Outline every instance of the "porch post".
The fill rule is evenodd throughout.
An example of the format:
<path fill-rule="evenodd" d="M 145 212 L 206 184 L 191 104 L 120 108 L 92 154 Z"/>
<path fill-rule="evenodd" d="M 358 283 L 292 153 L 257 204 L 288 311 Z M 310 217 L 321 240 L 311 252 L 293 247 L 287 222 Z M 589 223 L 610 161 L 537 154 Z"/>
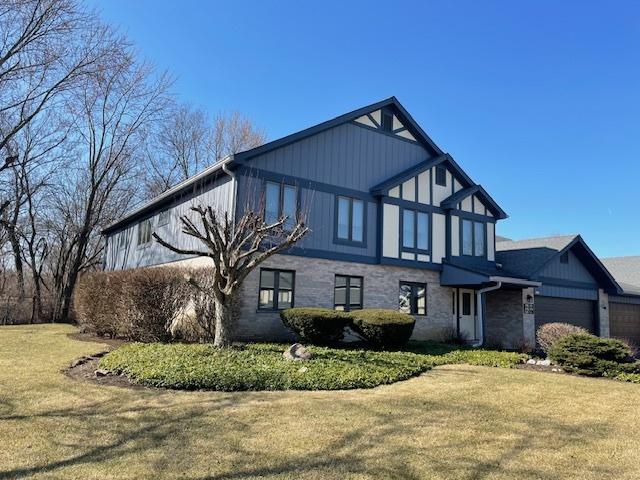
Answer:
<path fill-rule="evenodd" d="M 535 289 L 532 287 L 522 288 L 522 314 L 523 336 L 524 344 L 529 347 L 535 348 L 536 342 L 535 319 Z"/>

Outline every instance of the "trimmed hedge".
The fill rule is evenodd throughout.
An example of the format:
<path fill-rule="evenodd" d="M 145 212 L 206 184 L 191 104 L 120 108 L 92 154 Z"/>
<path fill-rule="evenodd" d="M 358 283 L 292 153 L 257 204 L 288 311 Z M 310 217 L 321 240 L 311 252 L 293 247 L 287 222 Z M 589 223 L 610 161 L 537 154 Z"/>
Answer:
<path fill-rule="evenodd" d="M 321 308 L 293 308 L 281 312 L 280 315 L 284 325 L 295 333 L 302 340 L 317 345 L 334 345 L 343 339 L 345 327 L 350 327 L 368 343 L 377 347 L 397 347 L 406 344 L 411 336 L 415 323 L 415 319 L 407 314 L 392 310 L 374 309 L 355 310 L 350 312 L 344 312 Z"/>
<path fill-rule="evenodd" d="M 590 334 L 572 334 L 563 337 L 554 342 L 549 352 L 550 359 L 563 367 L 566 371 L 580 375 L 591 376 L 616 377 L 620 374 L 635 374 L 640 373 L 640 364 L 633 360 L 629 347 L 619 340 L 614 339 L 600 338 Z"/>
<path fill-rule="evenodd" d="M 360 388 L 370 388 L 383 384 L 388 384 L 413 377 L 431 368 L 431 362 L 424 356 L 406 352 L 385 352 L 317 347 L 310 347 L 313 357 L 311 361 L 299 362 L 284 359 L 282 353 L 286 346 L 275 344 L 249 344 L 243 347 L 219 348 L 204 344 L 150 344 L 134 343 L 125 345 L 109 353 L 100 360 L 100 366 L 114 374 L 123 374 L 137 383 L 151 386 L 180 389 L 206 389 L 224 391 L 263 390 L 336 390 Z"/>
<path fill-rule="evenodd" d="M 320 308 L 292 308 L 279 313 L 284 325 L 291 330 L 303 341 L 317 345 L 331 345 L 340 342 L 344 336 L 344 331 L 349 322 L 348 315 L 343 312 Z"/>
<path fill-rule="evenodd" d="M 200 318 L 203 314 L 197 294 L 189 280 L 193 278 L 200 281 L 209 274 L 208 269 L 193 270 L 173 267 L 157 267 L 121 271 L 88 273 L 82 276 L 74 293 L 74 306 L 79 324 L 89 331 L 99 335 L 145 342 L 166 341 L 176 337 L 191 340 L 207 340 L 212 336 L 206 331 Z"/>
<path fill-rule="evenodd" d="M 380 347 L 397 347 L 406 344 L 411 336 L 415 325 L 415 320 L 411 315 L 392 310 L 370 309 L 350 312 L 350 317 L 354 328 L 366 341 L 375 346 Z"/>

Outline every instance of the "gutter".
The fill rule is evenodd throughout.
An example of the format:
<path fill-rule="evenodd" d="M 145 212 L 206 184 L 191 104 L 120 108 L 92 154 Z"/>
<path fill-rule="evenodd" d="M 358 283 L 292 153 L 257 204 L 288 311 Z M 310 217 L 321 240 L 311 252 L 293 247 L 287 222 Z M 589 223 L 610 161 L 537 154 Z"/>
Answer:
<path fill-rule="evenodd" d="M 500 289 L 502 286 L 502 281 L 498 280 L 495 285 L 481 289 L 476 292 L 477 304 L 479 308 L 477 313 L 478 319 L 480 326 L 480 333 L 478 341 L 472 346 L 479 347 L 483 345 L 484 341 L 484 311 L 485 307 L 482 296 L 484 293 Z"/>
<path fill-rule="evenodd" d="M 230 201 L 231 219 L 235 225 L 236 206 L 237 178 L 234 172 L 228 169 L 228 164 L 234 161 L 234 157 L 233 153 L 222 160 L 222 169 L 225 174 L 229 175 L 232 181 L 232 189 Z"/>

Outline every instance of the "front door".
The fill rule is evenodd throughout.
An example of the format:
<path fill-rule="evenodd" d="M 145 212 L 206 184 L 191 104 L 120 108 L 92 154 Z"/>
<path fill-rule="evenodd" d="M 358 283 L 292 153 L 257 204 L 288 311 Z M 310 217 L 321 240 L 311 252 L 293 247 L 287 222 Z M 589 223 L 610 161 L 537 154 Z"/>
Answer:
<path fill-rule="evenodd" d="M 459 303 L 458 307 L 459 317 L 459 336 L 464 340 L 468 341 L 477 339 L 476 332 L 474 290 L 459 289 Z"/>

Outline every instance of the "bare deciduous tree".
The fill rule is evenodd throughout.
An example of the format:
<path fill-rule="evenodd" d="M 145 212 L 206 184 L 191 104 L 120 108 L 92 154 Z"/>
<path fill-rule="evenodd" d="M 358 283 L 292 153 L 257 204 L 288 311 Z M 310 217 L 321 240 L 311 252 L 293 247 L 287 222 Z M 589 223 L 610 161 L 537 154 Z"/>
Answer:
<path fill-rule="evenodd" d="M 103 67 L 103 60 L 112 51 L 107 28 L 99 24 L 94 16 L 83 11 L 75 0 L 4 0 L 0 6 L 0 152 L 5 151 L 14 136 L 27 125 L 62 92 L 74 87 L 77 81 Z M 13 155 L 17 152 L 7 152 Z"/>
<path fill-rule="evenodd" d="M 219 214 L 210 207 L 197 206 L 191 209 L 197 216 L 198 225 L 186 215 L 181 217 L 183 233 L 196 239 L 203 245 L 204 249 L 185 249 L 169 243 L 154 232 L 153 236 L 160 244 L 176 253 L 211 258 L 213 265 L 213 280 L 208 289 L 214 300 L 215 330 L 214 346 L 229 346 L 233 339 L 234 320 L 233 309 L 238 292 L 246 276 L 268 258 L 290 247 L 304 237 L 309 231 L 302 214 L 298 216 L 294 225 L 289 228 L 286 215 L 272 223 L 266 223 L 261 209 L 247 209 L 238 222 L 233 221 L 228 213 Z"/>
<path fill-rule="evenodd" d="M 228 114 L 220 112 L 211 123 L 203 111 L 186 105 L 177 105 L 172 108 L 155 135 L 151 137 L 146 151 L 149 170 L 146 179 L 148 196 L 156 196 L 207 167 L 221 160 L 228 155 L 256 147 L 264 143 L 266 138 L 264 132 L 257 128 L 249 119 L 234 111 Z"/>
<path fill-rule="evenodd" d="M 124 40 L 112 43 L 114 48 L 109 57 L 109 64 L 97 75 L 89 76 L 78 91 L 77 102 L 70 102 L 70 113 L 75 122 L 72 131 L 78 139 L 77 159 L 68 171 L 57 196 L 55 218 L 64 223 L 56 227 L 59 242 L 54 278 L 55 303 L 53 316 L 56 321 L 68 320 L 72 295 L 80 272 L 101 260 L 100 228 L 114 220 L 134 202 L 137 190 L 136 179 L 142 168 L 138 152 L 143 142 L 145 126 L 156 120 L 166 107 L 166 94 L 171 81 L 165 74 L 157 75 L 152 66 L 138 62 L 132 50 Z"/>

